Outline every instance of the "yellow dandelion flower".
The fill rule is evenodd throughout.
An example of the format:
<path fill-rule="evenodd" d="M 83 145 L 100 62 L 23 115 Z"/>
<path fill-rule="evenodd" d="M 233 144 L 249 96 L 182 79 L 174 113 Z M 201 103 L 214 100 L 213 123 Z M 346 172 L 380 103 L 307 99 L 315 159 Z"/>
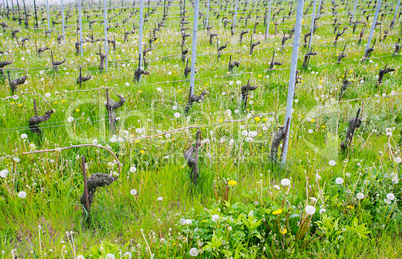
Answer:
<path fill-rule="evenodd" d="M 263 119 L 264 123 L 265 122 L 269 120 L 266 118 Z"/>
<path fill-rule="evenodd" d="M 146 152 L 143 150 L 141 150 L 140 153 L 143 154 Z"/>
<path fill-rule="evenodd" d="M 255 117 L 255 121 L 258 122 L 260 121 L 260 117 Z"/>
<path fill-rule="evenodd" d="M 81 110 L 79 109 L 74 110 L 77 112 L 78 112 Z"/>
<path fill-rule="evenodd" d="M 281 228 L 280 233 L 285 234 L 287 233 L 287 229 L 282 229 Z"/>
<path fill-rule="evenodd" d="M 233 186 L 237 185 L 237 182 L 233 180 L 230 180 L 228 183 L 229 186 Z"/>
<path fill-rule="evenodd" d="M 224 121 L 221 119 L 219 119 L 219 122 L 222 123 Z"/>
<path fill-rule="evenodd" d="M 22 105 L 23 104 L 18 104 L 18 107 L 21 107 Z"/>
<path fill-rule="evenodd" d="M 138 139 L 133 142 L 137 143 L 141 141 L 140 140 Z"/>
<path fill-rule="evenodd" d="M 278 215 L 282 213 L 282 209 L 277 209 L 279 210 L 275 210 L 272 214 L 274 215 Z"/>
<path fill-rule="evenodd" d="M 311 119 L 311 122 L 315 122 L 315 119 Z"/>

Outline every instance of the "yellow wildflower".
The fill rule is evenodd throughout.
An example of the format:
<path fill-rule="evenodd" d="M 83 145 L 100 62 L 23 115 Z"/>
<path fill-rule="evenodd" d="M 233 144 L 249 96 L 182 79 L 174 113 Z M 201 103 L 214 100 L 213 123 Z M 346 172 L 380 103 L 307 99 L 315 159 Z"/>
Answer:
<path fill-rule="evenodd" d="M 281 228 L 280 233 L 285 234 L 287 233 L 287 229 L 282 229 Z"/>
<path fill-rule="evenodd" d="M 237 185 L 237 182 L 233 180 L 230 180 L 228 183 L 229 186 L 233 186 Z"/>
<path fill-rule="evenodd" d="M 282 213 L 282 209 L 279 209 L 277 210 L 272 213 L 274 215 L 278 215 Z"/>

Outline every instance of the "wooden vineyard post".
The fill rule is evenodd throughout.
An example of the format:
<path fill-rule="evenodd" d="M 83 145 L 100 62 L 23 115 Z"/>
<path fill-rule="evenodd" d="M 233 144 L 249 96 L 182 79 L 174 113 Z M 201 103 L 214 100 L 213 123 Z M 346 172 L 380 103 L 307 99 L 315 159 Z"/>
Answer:
<path fill-rule="evenodd" d="M 193 168 L 192 171 L 192 180 L 194 185 L 196 184 L 198 176 L 198 155 L 199 149 L 201 142 L 201 131 L 200 128 L 197 132 L 196 139 L 195 159 L 195 163 Z"/>
<path fill-rule="evenodd" d="M 36 116 L 38 116 L 37 107 L 36 99 L 33 100 L 34 106 L 35 117 Z"/>
<path fill-rule="evenodd" d="M 14 95 L 14 90 L 12 86 L 11 87 L 11 82 L 10 71 L 7 71 L 8 79 L 9 84 L 10 88 L 11 95 Z"/>
<path fill-rule="evenodd" d="M 248 96 L 249 88 L 249 84 L 250 78 L 247 83 L 246 92 L 244 106 L 244 110 L 246 110 L 247 106 Z"/>
<path fill-rule="evenodd" d="M 86 204 L 85 205 L 85 209 L 89 216 L 89 205 L 88 188 L 87 184 L 86 167 L 86 160 L 84 154 L 82 157 L 82 167 L 84 183 L 84 192 Z"/>
<path fill-rule="evenodd" d="M 82 68 L 80 65 L 79 70 L 79 87 L 81 90 L 82 82 Z"/>
<path fill-rule="evenodd" d="M 298 0 L 297 7 L 297 12 L 295 28 L 294 42 L 293 45 L 292 58 L 289 83 L 287 100 L 286 115 L 286 124 L 289 123 L 288 129 L 285 136 L 286 140 L 286 143 L 283 143 L 283 147 L 282 164 L 286 166 L 286 161 L 287 155 L 290 131 L 294 97 L 294 93 L 296 80 L 297 64 L 300 39 L 302 20 L 303 8 L 304 0 Z"/>
<path fill-rule="evenodd" d="M 354 135 L 354 132 L 356 127 L 354 127 L 352 132 L 351 135 L 348 145 L 349 147 L 351 146 Z M 361 112 L 361 108 L 359 108 L 357 112 L 355 120 L 355 124 L 356 124 L 359 118 L 360 112 Z"/>
<path fill-rule="evenodd" d="M 107 98 L 106 102 L 107 110 L 108 118 L 109 130 L 111 130 L 111 122 L 110 109 L 109 94 L 109 88 L 106 88 L 106 100 Z"/>

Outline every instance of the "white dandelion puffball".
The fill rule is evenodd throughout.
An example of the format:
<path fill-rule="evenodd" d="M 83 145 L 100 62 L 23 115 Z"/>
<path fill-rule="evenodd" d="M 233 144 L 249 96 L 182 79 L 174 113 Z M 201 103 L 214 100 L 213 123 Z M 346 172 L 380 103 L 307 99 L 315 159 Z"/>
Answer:
<path fill-rule="evenodd" d="M 177 119 L 178 118 L 180 117 L 180 113 L 174 113 L 174 115 Z"/>
<path fill-rule="evenodd" d="M 131 85 L 127 82 L 125 84 L 125 86 L 129 87 L 127 86 Z"/>
<path fill-rule="evenodd" d="M 215 215 L 217 214 L 213 215 L 212 216 L 212 220 L 213 222 L 217 222 L 219 218 L 219 215 Z"/>
<path fill-rule="evenodd" d="M 356 196 L 356 198 L 360 200 L 364 198 L 365 197 L 363 193 L 358 193 Z"/>
<path fill-rule="evenodd" d="M 392 200 L 391 201 L 395 199 L 395 195 L 392 193 L 388 193 L 386 196 L 388 200 Z"/>
<path fill-rule="evenodd" d="M 92 142 L 93 145 L 97 145 L 98 144 L 98 140 L 94 139 Z"/>
<path fill-rule="evenodd" d="M 46 92 L 45 97 L 49 98 L 51 95 L 51 93 L 47 93 Z"/>
<path fill-rule="evenodd" d="M 273 189 L 280 190 L 280 187 L 277 185 L 272 186 L 275 188 Z"/>
<path fill-rule="evenodd" d="M 131 195 L 137 195 L 137 190 L 135 189 L 131 189 L 130 192 Z"/>
<path fill-rule="evenodd" d="M 78 255 L 77 258 L 78 259 L 84 259 L 86 258 L 82 255 Z"/>
<path fill-rule="evenodd" d="M 195 257 L 197 256 L 199 252 L 198 252 L 197 248 L 191 248 L 189 252 L 190 256 Z"/>
<path fill-rule="evenodd" d="M 21 191 L 18 193 L 18 197 L 23 199 L 26 198 L 27 195 L 25 191 Z"/>
<path fill-rule="evenodd" d="M 290 184 L 290 180 L 286 178 L 285 178 L 281 180 L 281 185 L 284 186 L 289 186 Z"/>
<path fill-rule="evenodd" d="M 27 134 L 21 134 L 21 138 L 24 139 L 26 139 L 28 137 Z"/>
<path fill-rule="evenodd" d="M 402 162 L 402 158 L 400 157 L 396 157 L 395 159 L 395 163 L 397 163 L 398 164 Z"/>
<path fill-rule="evenodd" d="M 172 108 L 173 110 L 177 110 L 177 106 L 173 106 Z"/>
<path fill-rule="evenodd" d="M 159 197 L 158 196 L 157 201 L 160 201 L 160 203 L 163 199 L 163 197 Z"/>
<path fill-rule="evenodd" d="M 305 210 L 308 215 L 311 215 L 315 214 L 316 210 L 314 206 L 309 205 L 307 206 L 306 206 Z"/>
<path fill-rule="evenodd" d="M 105 259 L 115 259 L 115 256 L 114 255 L 109 253 L 110 254 L 106 254 Z"/>
<path fill-rule="evenodd" d="M 335 166 L 336 165 L 336 161 L 332 160 L 330 161 L 329 162 L 330 167 L 331 166 Z"/>
<path fill-rule="evenodd" d="M 0 173 L 0 177 L 2 178 L 6 178 L 9 172 L 7 169 L 3 169 L 5 170 L 1 170 Z"/>
<path fill-rule="evenodd" d="M 192 220 L 190 219 L 185 219 L 184 222 L 184 224 L 189 225 L 193 224 L 192 223 Z"/>
<path fill-rule="evenodd" d="M 130 252 L 126 252 L 123 254 L 123 258 L 126 258 L 131 259 L 132 257 L 132 253 Z"/>
<path fill-rule="evenodd" d="M 17 162 L 16 163 L 20 162 L 20 158 L 16 157 L 13 157 L 13 161 Z"/>
<path fill-rule="evenodd" d="M 308 131 L 309 134 L 313 133 L 313 131 L 314 130 L 310 129 Z"/>
<path fill-rule="evenodd" d="M 384 199 L 384 202 L 387 204 L 391 204 L 392 203 L 391 200 L 387 199 Z"/>
<path fill-rule="evenodd" d="M 66 120 L 71 123 L 72 122 L 74 121 L 74 118 L 72 117 L 70 117 Z"/>
<path fill-rule="evenodd" d="M 130 167 L 130 172 L 134 173 L 134 172 L 138 171 L 137 170 L 135 166 L 131 166 L 133 167 Z"/>
<path fill-rule="evenodd" d="M 342 178 L 338 177 L 338 179 L 337 177 L 335 181 L 337 185 L 338 183 L 340 185 L 344 183 L 344 180 Z"/>
<path fill-rule="evenodd" d="M 320 209 L 319 213 L 322 214 L 326 213 L 326 209 L 322 208 L 323 209 Z"/>

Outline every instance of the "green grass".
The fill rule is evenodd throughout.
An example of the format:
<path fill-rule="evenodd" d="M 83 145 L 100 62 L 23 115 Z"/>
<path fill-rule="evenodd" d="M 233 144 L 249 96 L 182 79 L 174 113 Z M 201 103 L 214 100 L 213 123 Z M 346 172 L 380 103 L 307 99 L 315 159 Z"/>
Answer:
<path fill-rule="evenodd" d="M 50 37 L 45 36 L 46 22 L 41 23 L 39 30 L 32 29 L 36 17 L 30 8 L 29 30 L 1 14 L 2 19 L 13 29 L 19 28 L 18 38 L 30 37 L 22 48 L 11 37 L 10 27 L 0 35 L 0 50 L 9 54 L 0 56 L 0 61 L 12 60 L 13 64 L 4 68 L 5 74 L 10 70 L 11 80 L 28 73 L 28 82 L 17 89 L 18 98 L 10 98 L 10 89 L 6 77 L 0 89 L 0 170 L 8 169 L 8 175 L 0 180 L 0 247 L 4 258 L 77 258 L 78 254 L 90 258 L 104 258 L 109 252 L 119 258 L 129 251 L 140 258 L 150 258 L 150 250 L 157 258 L 190 258 L 189 250 L 196 247 L 207 258 L 395 258 L 401 256 L 401 185 L 398 181 L 402 166 L 395 161 L 401 156 L 402 78 L 400 73 L 401 55 L 392 56 L 395 44 L 401 36 L 401 24 L 397 21 L 385 40 L 380 42 L 393 17 L 390 5 L 375 32 L 376 45 L 371 60 L 361 63 L 374 11 L 366 0 L 361 4 L 370 16 L 362 44 L 357 44 L 362 24 L 352 34 L 345 3 L 339 3 L 337 18 L 349 27 L 334 47 L 332 4 L 325 2 L 312 43 L 315 52 L 307 69 L 301 66 L 306 49 L 300 44 L 298 69 L 302 78 L 296 89 L 286 168 L 270 161 L 271 144 L 275 133 L 284 123 L 293 38 L 287 41 L 285 48 L 281 51 L 282 32 L 289 33 L 295 22 L 295 13 L 282 23 L 282 15 L 289 12 L 290 4 L 274 2 L 272 14 L 283 6 L 284 10 L 278 17 L 278 34 L 272 19 L 268 41 L 264 39 L 265 25 L 261 17 L 252 41 L 262 41 L 250 56 L 249 46 L 257 15 L 264 17 L 265 2 L 251 2 L 246 8 L 241 0 L 235 36 L 231 37 L 230 26 L 224 28 L 222 20 L 234 8 L 233 4 L 222 10 L 219 19 L 214 13 L 220 7 L 214 2 L 209 18 L 212 32 L 219 34 L 220 45 L 229 42 L 219 59 L 200 18 L 198 35 L 195 92 L 208 91 L 205 101 L 193 105 L 188 115 L 183 113 L 188 100 L 189 82 L 183 76 L 185 65 L 181 60 L 180 8 L 178 1 L 174 1 L 152 52 L 147 54 L 149 76 L 143 76 L 140 84 L 133 80 L 138 54 L 138 29 L 124 43 L 124 32 L 138 25 L 138 12 L 123 24 L 133 9 L 110 8 L 108 17 L 121 13 L 111 21 L 108 38 L 117 40 L 116 50 L 110 49 L 108 71 L 99 73 L 99 45 L 104 50 L 104 43 L 84 43 L 84 57 L 75 55 L 74 44 L 77 40 L 74 24 L 76 14 L 73 6 L 65 6 L 71 13 L 66 31 L 66 44 L 57 44 L 56 37 L 61 34 L 61 25 L 56 25 Z M 25 152 L 91 143 L 95 140 L 115 153 L 123 167 L 118 179 L 109 186 L 98 189 L 90 212 L 91 220 L 87 221 L 79 200 L 84 190 L 81 156 L 85 155 L 87 163 L 87 177 L 96 172 L 109 173 L 118 171 L 114 158 L 106 150 L 95 147 L 84 147 L 55 152 L 21 155 Z M 199 151 L 199 177 L 194 187 L 183 153 L 195 143 L 196 129 L 192 128 L 153 138 L 144 137 L 197 125 L 203 138 L 209 140 Z M 116 92 L 126 98 L 125 105 L 115 111 L 119 119 L 114 134 L 107 128 L 106 87 L 111 98 L 117 100 Z M 362 126 L 356 129 L 351 148 L 344 154 L 338 146 L 345 136 L 349 120 L 355 117 L 361 107 Z M 50 108 L 55 110 L 50 119 L 40 125 L 43 136 L 37 136 L 28 129 L 28 119 L 35 115 L 32 100 L 36 99 L 39 116 Z M 97 22 L 89 29 L 89 20 L 103 18 L 83 16 L 83 35 L 93 34 L 95 38 L 103 38 L 103 23 Z M 145 42 L 163 14 L 163 2 L 144 25 Z M 50 46 L 55 60 L 68 60 L 56 72 L 51 69 L 50 50 L 37 57 L 36 47 Z M 259 87 L 248 96 L 247 110 L 243 108 L 240 87 L 248 82 Z M 386 65 L 397 70 L 387 75 L 378 87 L 376 75 Z M 80 87 L 76 83 L 80 64 L 84 75 L 91 74 L 93 78 Z M 339 97 L 345 70 L 349 70 L 347 77 L 352 83 L 339 101 Z M 309 31 L 312 8 L 303 18 L 302 36 Z M 193 11 L 191 4 L 186 2 L 188 26 L 191 34 Z M 227 73 L 230 56 L 241 63 L 232 73 Z M 274 49 L 276 60 L 284 63 L 267 72 Z M 339 64 L 335 63 L 345 44 L 347 57 Z M 251 142 L 245 140 L 244 130 L 257 133 Z M 246 28 L 240 18 L 252 10 L 251 17 Z M 316 206 L 316 213 L 311 216 L 304 211 L 307 205 Z M 85 4 L 90 14 L 103 13 L 97 8 Z M 244 28 L 250 30 L 239 44 L 239 33 Z M 388 192 L 394 194 L 396 198 L 388 205 L 386 201 Z M 291 187 L 280 186 L 283 178 L 290 179 Z M 180 224 L 181 219 L 192 219 L 192 225 Z M 191 35 L 185 43 L 185 48 L 192 48 Z M 200 11 L 206 15 L 206 2 L 202 1 Z M 345 182 L 339 186 L 334 180 L 340 176 Z M 211 215 L 219 215 L 219 221 L 211 221 Z M 358 8 L 358 21 L 365 20 Z M 386 136 L 386 128 L 391 128 L 392 136 Z M 26 192 L 26 199 L 18 196 L 20 191 Z M 364 199 L 356 199 L 358 193 L 364 193 Z M 40 21 L 47 12 L 38 12 Z M 124 141 L 112 141 L 114 135 Z M 52 11 L 51 17 L 55 17 L 58 9 Z M 20 134 L 28 134 L 27 139 L 22 139 Z M 137 191 L 136 195 L 129 194 L 132 189 Z M 236 181 L 236 185 L 229 185 L 230 180 Z M 137 171 L 129 172 L 134 165 Z M 262 115 L 246 119 L 250 115 Z"/>

